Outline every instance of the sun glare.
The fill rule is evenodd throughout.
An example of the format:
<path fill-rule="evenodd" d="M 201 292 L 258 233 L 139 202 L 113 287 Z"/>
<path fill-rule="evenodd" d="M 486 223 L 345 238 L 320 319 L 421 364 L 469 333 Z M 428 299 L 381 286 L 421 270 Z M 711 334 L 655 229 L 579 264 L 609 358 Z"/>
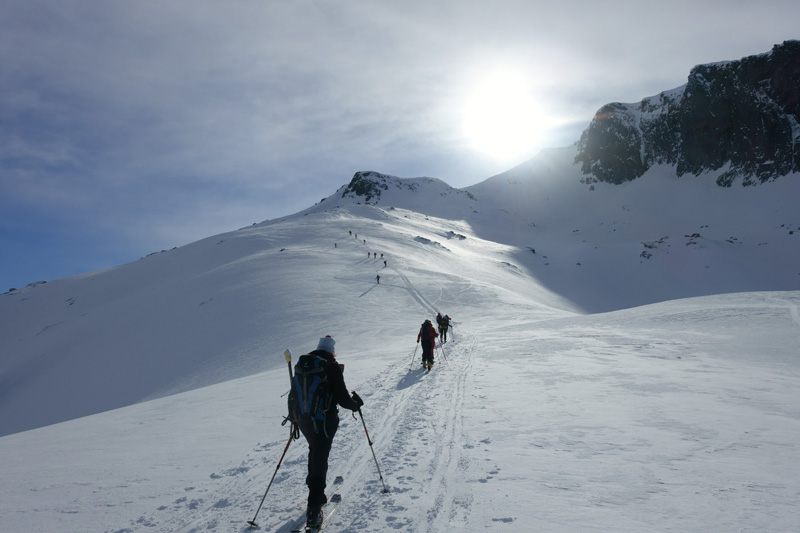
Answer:
<path fill-rule="evenodd" d="M 500 160 L 510 160 L 523 155 L 536 147 L 545 126 L 543 117 L 537 106 L 527 81 L 524 76 L 506 72 L 493 75 L 476 87 L 467 100 L 464 109 L 464 133 L 474 148 Z"/>

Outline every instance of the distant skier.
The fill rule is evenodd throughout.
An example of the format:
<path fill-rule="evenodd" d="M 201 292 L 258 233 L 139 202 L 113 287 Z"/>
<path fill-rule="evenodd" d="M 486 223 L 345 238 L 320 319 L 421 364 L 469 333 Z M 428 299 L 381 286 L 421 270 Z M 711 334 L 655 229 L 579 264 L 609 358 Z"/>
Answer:
<path fill-rule="evenodd" d="M 380 275 L 377 275 L 376 278 L 376 283 L 379 284 L 380 282 Z"/>
<path fill-rule="evenodd" d="M 387 261 L 386 260 L 382 261 L 384 262 L 384 267 L 388 266 L 387 265 Z"/>
<path fill-rule="evenodd" d="M 328 461 L 333 439 L 339 425 L 338 405 L 355 412 L 364 404 L 361 398 L 354 392 L 350 395 L 343 377 L 343 366 L 336 363 L 335 340 L 329 335 L 320 339 L 316 350 L 300 358 L 295 368 L 295 380 L 289 399 L 289 409 L 290 417 L 307 440 L 309 449 L 308 460 L 308 472 L 306 483 L 309 489 L 306 516 L 308 527 L 319 527 L 322 522 L 322 506 L 328 501 L 325 493 Z M 321 379 L 327 386 L 327 392 L 332 401 L 312 417 L 308 415 L 298 416 L 300 390 L 302 390 L 299 379 L 305 370 L 311 373 L 321 368 L 323 372 Z M 316 383 L 321 377 L 314 377 Z"/>
<path fill-rule="evenodd" d="M 417 343 L 421 342 L 422 350 L 422 366 L 430 371 L 434 363 L 434 352 L 435 340 L 438 336 L 430 320 L 427 318 L 421 326 L 417 339 Z"/>

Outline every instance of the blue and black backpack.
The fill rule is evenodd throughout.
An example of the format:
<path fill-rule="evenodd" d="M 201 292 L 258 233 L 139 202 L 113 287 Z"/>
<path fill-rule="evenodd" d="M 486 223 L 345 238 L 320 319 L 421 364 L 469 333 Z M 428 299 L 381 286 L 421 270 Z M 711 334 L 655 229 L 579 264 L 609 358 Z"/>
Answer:
<path fill-rule="evenodd" d="M 328 361 L 322 357 L 310 354 L 306 354 L 299 357 L 294 369 L 294 375 L 292 379 L 292 387 L 288 399 L 290 416 L 295 422 L 309 421 L 313 423 L 314 429 L 318 434 L 321 422 L 322 432 L 327 436 L 325 423 L 328 410 L 331 408 L 332 398 L 327 375 L 327 369 Z"/>

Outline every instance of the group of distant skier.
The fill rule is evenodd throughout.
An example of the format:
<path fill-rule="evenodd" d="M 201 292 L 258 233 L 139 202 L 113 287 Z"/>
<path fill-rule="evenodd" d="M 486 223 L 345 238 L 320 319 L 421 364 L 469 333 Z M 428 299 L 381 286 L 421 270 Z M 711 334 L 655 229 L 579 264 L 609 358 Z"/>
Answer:
<path fill-rule="evenodd" d="M 377 252 L 367 252 L 367 258 L 379 259 Z M 384 257 L 384 253 L 380 253 L 380 258 L 383 262 L 384 268 L 388 267 L 388 261 Z M 358 235 L 351 230 L 349 230 L 349 235 L 354 238 L 358 239 Z M 380 284 L 380 275 L 376 275 L 376 284 Z M 362 239 L 362 243 L 366 246 L 366 239 Z M 334 248 L 338 248 L 338 243 L 334 242 Z"/>

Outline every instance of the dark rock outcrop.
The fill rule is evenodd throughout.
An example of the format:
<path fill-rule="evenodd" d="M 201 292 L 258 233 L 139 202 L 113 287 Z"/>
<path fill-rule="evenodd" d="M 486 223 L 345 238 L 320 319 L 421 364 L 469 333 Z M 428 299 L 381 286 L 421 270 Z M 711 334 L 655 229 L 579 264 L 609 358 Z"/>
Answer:
<path fill-rule="evenodd" d="M 691 71 L 686 85 L 643 100 L 637 104 L 612 103 L 602 107 L 579 139 L 576 161 L 581 163 L 586 182 L 596 181 L 618 183 L 636 179 L 654 164 L 674 164 L 678 175 L 718 172 L 717 184 L 730 187 L 739 177 L 744 186 L 775 179 L 800 170 L 800 41 L 787 41 L 773 47 L 771 52 L 734 61 L 697 66 Z"/>
<path fill-rule="evenodd" d="M 342 198 L 348 197 L 363 197 L 365 202 L 369 202 L 373 199 L 377 201 L 380 198 L 382 190 L 388 190 L 388 186 L 387 182 L 391 180 L 391 177 L 372 171 L 360 171 L 355 173 L 351 181 L 342 193 Z"/>

